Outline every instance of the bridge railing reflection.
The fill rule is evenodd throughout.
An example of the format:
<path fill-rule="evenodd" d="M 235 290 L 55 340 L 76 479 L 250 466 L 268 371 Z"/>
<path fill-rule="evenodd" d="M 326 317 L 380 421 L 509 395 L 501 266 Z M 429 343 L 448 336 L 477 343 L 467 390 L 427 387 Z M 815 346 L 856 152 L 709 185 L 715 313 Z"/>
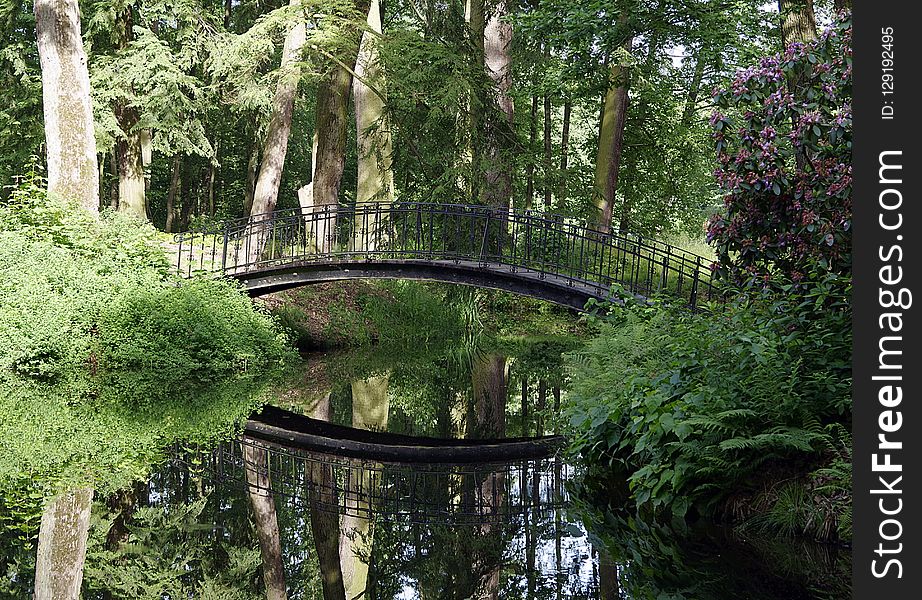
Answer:
<path fill-rule="evenodd" d="M 223 443 L 206 458 L 205 465 L 218 483 L 271 495 L 306 509 L 312 503 L 324 510 L 371 520 L 380 519 L 412 523 L 481 523 L 507 520 L 526 513 L 549 512 L 567 505 L 567 493 L 563 482 L 571 476 L 570 467 L 553 458 L 522 460 L 507 463 L 439 464 L 381 463 L 284 447 L 243 436 L 239 441 Z M 268 459 L 257 463 L 247 461 L 250 447 L 267 450 Z M 255 470 L 260 477 L 251 476 Z"/>

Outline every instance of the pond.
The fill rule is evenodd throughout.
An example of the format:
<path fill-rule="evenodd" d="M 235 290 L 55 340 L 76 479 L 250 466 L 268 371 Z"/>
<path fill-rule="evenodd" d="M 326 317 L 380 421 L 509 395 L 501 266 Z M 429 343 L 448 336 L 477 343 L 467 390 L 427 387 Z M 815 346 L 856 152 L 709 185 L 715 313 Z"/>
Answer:
<path fill-rule="evenodd" d="M 497 354 L 479 353 L 470 360 L 402 361 L 365 352 L 312 354 L 270 406 L 251 416 L 241 438 L 210 448 L 177 448 L 172 459 L 130 490 L 96 503 L 94 510 L 95 533 L 91 534 L 84 580 L 85 598 L 199 597 L 204 598 L 335 598 L 425 599 L 506 598 L 778 598 L 848 598 L 848 556 L 829 547 L 744 536 L 704 522 L 678 529 L 642 521 L 625 508 L 611 508 L 618 491 L 597 488 L 579 461 L 565 459 L 565 441 L 555 435 L 554 413 L 568 393 L 558 361 L 510 360 Z M 547 359 L 547 345 L 529 350 Z"/>

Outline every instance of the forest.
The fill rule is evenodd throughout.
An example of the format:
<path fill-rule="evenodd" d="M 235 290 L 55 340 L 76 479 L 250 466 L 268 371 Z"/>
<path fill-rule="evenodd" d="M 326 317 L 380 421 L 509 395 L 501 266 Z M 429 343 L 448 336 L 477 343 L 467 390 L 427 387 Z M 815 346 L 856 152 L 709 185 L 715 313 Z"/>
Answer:
<path fill-rule="evenodd" d="M 834 598 L 846 596 L 851 525 L 851 1 L 839 0 L 1 0 L 0 5 L 0 477 L 0 598 L 231 598 Z M 283 441 L 323 439 L 323 422 L 386 436 L 340 440 L 352 454 L 331 456 Z M 524 453 L 524 462 L 464 459 L 495 445 Z M 414 464 L 386 459 L 389 444 L 419 448 Z M 429 445 L 463 448 L 433 467 Z M 795 568 L 792 548 L 812 559 Z"/>

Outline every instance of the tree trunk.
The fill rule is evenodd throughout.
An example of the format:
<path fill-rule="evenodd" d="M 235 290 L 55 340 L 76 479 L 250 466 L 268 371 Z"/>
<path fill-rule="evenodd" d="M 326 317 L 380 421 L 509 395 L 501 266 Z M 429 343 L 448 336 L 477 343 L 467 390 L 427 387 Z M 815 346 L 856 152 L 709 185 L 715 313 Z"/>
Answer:
<path fill-rule="evenodd" d="M 149 219 L 146 198 L 146 182 L 144 168 L 141 131 L 137 127 L 140 117 L 138 110 L 121 99 L 114 105 L 114 112 L 121 134 L 116 143 L 119 185 L 119 211 L 144 220 Z M 117 49 L 125 51 L 133 38 L 133 22 L 131 5 L 123 8 L 116 18 Z"/>
<path fill-rule="evenodd" d="M 44 125 L 46 148 L 48 188 L 49 193 L 79 202 L 80 206 L 95 215 L 99 213 L 99 178 L 87 59 L 81 36 L 80 14 L 77 0 L 34 0 L 37 43 L 41 67 Z"/>
<path fill-rule="evenodd" d="M 306 26 L 299 12 L 295 22 L 285 38 L 281 62 L 281 75 L 275 91 L 272 115 L 266 133 L 258 176 L 256 181 L 250 215 L 257 215 L 274 211 L 277 203 L 279 188 L 291 130 L 293 106 L 301 73 L 299 64 L 301 52 L 306 40 Z M 301 4 L 301 0 L 290 0 L 290 6 L 298 8 Z"/>
<path fill-rule="evenodd" d="M 538 383 L 536 413 L 537 419 L 536 432 L 536 436 L 543 436 L 545 432 L 545 417 L 544 413 L 546 409 L 547 399 L 547 381 L 544 379 L 540 379 Z"/>
<path fill-rule="evenodd" d="M 356 64 L 361 38 L 356 34 L 355 38 L 344 43 L 344 66 L 338 65 L 332 68 L 328 75 L 321 81 L 317 91 L 315 120 L 316 148 L 314 155 L 315 166 L 312 181 L 312 200 L 314 213 L 326 213 L 326 217 L 318 217 L 316 223 L 317 247 L 322 252 L 327 252 L 332 248 L 335 232 L 335 213 L 330 208 L 338 205 L 346 154 L 348 110 L 353 78 L 352 73 Z M 367 14 L 370 0 L 358 0 L 354 5 L 358 12 Z"/>
<path fill-rule="evenodd" d="M 695 114 L 698 98 L 703 77 L 706 60 L 702 50 L 697 59 L 691 82 L 690 84 L 682 117 L 682 123 L 686 128 L 690 125 Z"/>
<path fill-rule="evenodd" d="M 617 60 L 611 65 L 610 80 L 610 88 L 606 94 L 600 130 L 599 143 L 596 161 L 595 176 L 593 193 L 595 212 L 592 221 L 592 227 L 603 233 L 610 232 L 613 207 L 616 194 L 623 147 L 623 137 L 627 111 L 628 95 L 628 69 L 624 67 Z M 630 37 L 624 44 L 624 49 L 630 52 L 632 40 Z"/>
<path fill-rule="evenodd" d="M 331 466 L 312 461 L 308 464 L 308 478 L 309 518 L 320 569 L 323 594 L 324 600 L 346 600 L 339 550 L 339 540 L 340 534 L 338 513 L 329 509 L 336 504 L 333 478 L 334 474 Z M 331 412 L 330 393 L 319 400 L 312 411 L 312 418 L 329 421 Z"/>
<path fill-rule="evenodd" d="M 360 203 L 377 202 L 388 205 L 394 201 L 394 181 L 392 167 L 392 137 L 389 125 L 385 118 L 385 103 L 383 98 L 367 84 L 374 86 L 381 94 L 386 88 L 385 74 L 380 64 L 375 36 L 367 32 L 363 34 L 355 70 L 358 76 L 353 83 L 353 96 L 356 119 L 358 164 L 356 201 Z M 355 226 L 355 250 L 375 250 L 378 244 L 380 232 L 375 213 L 368 213 L 367 217 Z M 380 34 L 382 30 L 379 0 L 372 0 L 367 17 L 367 24 L 370 31 Z"/>
<path fill-rule="evenodd" d="M 526 166 L 526 185 L 524 203 L 524 209 L 532 209 L 534 202 L 534 179 L 535 165 L 532 152 L 534 150 L 537 138 L 537 119 L 538 99 L 537 95 L 532 95 L 529 119 L 529 161 Z"/>
<path fill-rule="evenodd" d="M 562 173 L 565 172 L 568 167 L 569 147 L 570 127 L 572 107 L 572 101 L 568 99 L 564 102 L 564 107 L 561 142 L 561 155 L 560 168 Z"/>
<path fill-rule="evenodd" d="M 472 369 L 472 380 L 474 407 L 474 421 L 469 438 L 474 439 L 502 438 L 505 434 L 506 376 L 506 356 L 491 354 L 475 358 Z"/>
<path fill-rule="evenodd" d="M 373 546 L 373 522 L 366 518 L 348 514 L 343 517 L 339 551 L 346 597 L 350 599 L 361 597 L 366 594 L 368 582 L 369 563 Z M 352 427 L 360 429 L 386 431 L 389 407 L 388 394 L 389 374 L 386 374 L 352 382 Z M 363 468 L 356 472 L 361 473 L 361 478 L 354 477 L 349 480 L 356 494 L 376 496 L 377 490 L 372 489 L 371 471 Z M 364 512 L 372 508 L 370 502 L 363 500 L 347 500 L 347 505 L 357 512 Z"/>
<path fill-rule="evenodd" d="M 215 187 L 217 166 L 213 163 L 209 163 L 207 170 L 208 174 L 207 179 L 208 179 L 207 192 L 207 214 L 212 217 L 215 215 Z"/>
<path fill-rule="evenodd" d="M 779 9 L 782 19 L 781 34 L 784 47 L 795 42 L 807 43 L 816 38 L 816 27 L 813 0 L 779 0 Z"/>
<path fill-rule="evenodd" d="M 485 175 L 484 204 L 500 208 L 508 208 L 511 202 L 512 190 L 512 169 L 509 142 L 512 136 L 514 113 L 514 106 L 511 94 L 511 59 L 512 25 L 504 19 L 508 11 L 507 0 L 499 0 L 484 28 L 484 61 L 487 72 L 492 81 L 496 91 L 496 108 L 505 116 L 504 120 L 488 119 L 486 132 L 488 164 Z"/>
<path fill-rule="evenodd" d="M 482 134 L 484 117 L 477 91 L 472 90 L 466 109 L 466 114 L 462 119 L 462 128 L 466 126 L 461 160 L 470 165 L 470 175 L 468 188 L 470 203 L 475 204 L 481 202 L 482 180 Z M 465 0 L 465 20 L 467 24 L 471 42 L 472 60 L 473 64 L 484 64 L 485 43 L 484 45 L 485 27 L 484 0 Z"/>
<path fill-rule="evenodd" d="M 109 153 L 109 155 L 111 174 L 108 192 L 109 196 L 109 208 L 112 210 L 117 210 L 118 206 L 118 179 L 117 175 L 118 171 L 117 160 L 117 155 L 114 146 Z"/>
<path fill-rule="evenodd" d="M 280 534 L 275 503 L 271 488 L 269 473 L 268 451 L 264 448 L 248 444 L 241 444 L 247 479 L 247 490 L 260 548 L 262 563 L 263 579 L 265 584 L 267 600 L 287 600 L 287 593 Z"/>
<path fill-rule="evenodd" d="M 551 139 L 552 121 L 552 104 L 550 95 L 544 94 L 544 113 L 543 134 L 544 154 L 543 158 L 544 170 L 544 203 L 543 210 L 549 211 L 551 207 L 552 197 L 552 143 Z"/>
<path fill-rule="evenodd" d="M 129 214 L 137 218 L 148 220 L 148 210 L 146 196 L 146 183 L 144 173 L 140 132 L 135 129 L 138 119 L 137 111 L 131 107 L 120 106 L 116 108 L 117 119 L 125 137 L 118 140 L 116 144 L 119 183 L 118 188 L 119 199 L 118 206 L 119 212 Z"/>
<path fill-rule="evenodd" d="M 194 201 L 193 196 L 193 180 L 192 171 L 190 163 L 190 157 L 186 157 L 186 160 L 182 161 L 181 170 L 182 184 L 181 184 L 178 197 L 181 199 L 180 220 L 179 226 L 181 231 L 188 231 L 192 206 Z"/>
<path fill-rule="evenodd" d="M 259 142 L 254 140 L 248 158 L 247 169 L 246 186 L 244 199 L 243 214 L 248 217 L 251 214 L 260 160 L 260 146 Z"/>
<path fill-rule="evenodd" d="M 49 502 L 43 512 L 40 526 L 36 564 L 34 600 L 77 600 L 80 596 L 93 495 L 93 488 L 83 488 L 78 490 L 64 493 Z"/>
<path fill-rule="evenodd" d="M 166 204 L 166 211 L 165 232 L 170 233 L 174 233 L 174 223 L 176 214 L 175 205 L 175 201 L 181 185 L 181 180 L 180 176 L 181 170 L 180 156 L 176 155 L 173 160 L 170 186 L 168 192 Z"/>

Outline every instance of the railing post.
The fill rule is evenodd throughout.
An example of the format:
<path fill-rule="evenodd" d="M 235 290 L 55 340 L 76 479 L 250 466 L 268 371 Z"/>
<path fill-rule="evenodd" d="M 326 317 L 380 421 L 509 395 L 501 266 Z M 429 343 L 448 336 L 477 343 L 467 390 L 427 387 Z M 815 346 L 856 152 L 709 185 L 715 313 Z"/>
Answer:
<path fill-rule="evenodd" d="M 182 252 L 183 240 L 182 236 L 177 236 L 178 245 L 177 249 L 176 266 L 176 271 L 177 275 L 182 276 L 182 269 L 181 265 L 182 261 Z"/>
<path fill-rule="evenodd" d="M 228 227 L 226 223 L 223 229 L 222 261 L 221 259 L 221 271 L 222 275 L 226 273 L 227 252 L 228 246 L 228 238 L 229 236 Z"/>
<path fill-rule="evenodd" d="M 697 304 L 697 300 L 698 286 L 700 274 L 700 256 L 696 260 L 695 270 L 693 276 L 692 287 L 690 297 L 690 308 L 695 309 Z"/>

